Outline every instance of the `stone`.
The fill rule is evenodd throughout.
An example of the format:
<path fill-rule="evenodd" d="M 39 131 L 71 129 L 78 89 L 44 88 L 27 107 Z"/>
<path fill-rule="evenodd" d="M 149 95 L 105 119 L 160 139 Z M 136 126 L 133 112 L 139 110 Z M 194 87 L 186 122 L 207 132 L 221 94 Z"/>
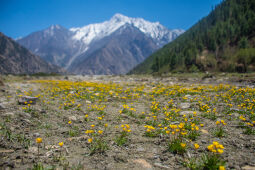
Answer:
<path fill-rule="evenodd" d="M 170 169 L 170 167 L 165 165 L 163 165 L 160 163 L 154 163 L 154 166 L 161 168 L 168 169 Z"/>
<path fill-rule="evenodd" d="M 39 137 L 40 135 L 40 133 L 34 133 L 33 136 L 35 137 Z"/>
<path fill-rule="evenodd" d="M 148 169 L 152 169 L 152 167 L 150 163 L 149 163 L 144 159 L 135 159 L 137 160 L 132 160 L 132 162 L 140 165 L 144 168 Z"/>
<path fill-rule="evenodd" d="M 126 157 L 123 155 L 117 154 L 119 155 L 114 155 L 113 157 L 116 162 L 126 163 L 127 161 Z"/>
<path fill-rule="evenodd" d="M 168 159 L 168 156 L 164 155 L 162 155 L 159 157 L 162 162 L 165 161 L 169 160 Z"/>
<path fill-rule="evenodd" d="M 12 112 L 8 112 L 3 115 L 6 116 L 14 117 L 16 115 Z"/>
<path fill-rule="evenodd" d="M 38 98 L 38 97 L 23 96 L 18 99 L 18 104 L 22 105 L 31 104 L 36 104 L 36 102 Z"/>
<path fill-rule="evenodd" d="M 216 82 L 219 83 L 225 82 L 225 80 L 223 79 L 217 79 Z"/>
<path fill-rule="evenodd" d="M 15 127 L 11 126 L 10 129 L 12 132 L 15 131 Z"/>
<path fill-rule="evenodd" d="M 0 104 L 0 110 L 6 109 L 4 108 L 6 107 L 2 104 Z"/>
<path fill-rule="evenodd" d="M 85 135 L 77 137 L 72 137 L 68 138 L 69 141 L 76 140 L 80 141 L 81 140 L 85 140 L 89 138 L 89 136 Z"/>
<path fill-rule="evenodd" d="M 53 155 L 53 151 L 49 151 L 45 153 L 46 158 L 47 157 L 51 157 Z"/>
<path fill-rule="evenodd" d="M 28 119 L 32 117 L 31 116 L 29 113 L 24 112 L 19 114 L 21 115 L 19 116 L 22 116 Z"/>
<path fill-rule="evenodd" d="M 77 117 L 75 116 L 70 116 L 68 119 L 72 121 L 77 121 Z"/>
<path fill-rule="evenodd" d="M 209 132 L 207 130 L 203 129 L 201 129 L 201 132 L 205 134 L 209 134 Z"/>
<path fill-rule="evenodd" d="M 186 95 L 183 97 L 190 99 L 193 97 L 190 95 Z"/>
<path fill-rule="evenodd" d="M 31 124 L 31 121 L 27 119 L 23 119 L 23 121 L 29 124 Z"/>
<path fill-rule="evenodd" d="M 243 170 L 255 170 L 255 166 L 251 166 L 247 165 L 241 168 Z"/>
<path fill-rule="evenodd" d="M 61 146 L 55 145 L 46 145 L 45 148 L 46 149 L 48 150 L 51 149 L 55 150 L 59 148 Z"/>
<path fill-rule="evenodd" d="M 142 147 L 140 145 L 137 149 L 137 152 L 144 152 L 146 150 Z"/>
<path fill-rule="evenodd" d="M 46 110 L 41 110 L 40 112 L 41 114 L 45 114 L 46 112 Z"/>
<path fill-rule="evenodd" d="M 255 140 L 251 140 L 251 143 L 255 144 Z"/>
<path fill-rule="evenodd" d="M 181 110 L 180 115 L 184 116 L 183 115 L 189 116 L 187 115 L 193 115 L 194 111 L 182 111 Z"/>
<path fill-rule="evenodd" d="M 0 149 L 0 153 L 11 153 L 15 151 L 11 149 Z"/>
<path fill-rule="evenodd" d="M 202 140 L 200 141 L 204 144 L 208 143 L 204 140 Z"/>
<path fill-rule="evenodd" d="M 28 151 L 34 153 L 38 153 L 38 148 L 36 147 L 30 147 L 29 146 Z"/>
<path fill-rule="evenodd" d="M 190 108 L 191 104 L 189 103 L 181 103 L 180 106 L 181 109 L 186 109 Z"/>
<path fill-rule="evenodd" d="M 85 103 L 87 104 L 91 104 L 91 101 L 86 100 Z"/>

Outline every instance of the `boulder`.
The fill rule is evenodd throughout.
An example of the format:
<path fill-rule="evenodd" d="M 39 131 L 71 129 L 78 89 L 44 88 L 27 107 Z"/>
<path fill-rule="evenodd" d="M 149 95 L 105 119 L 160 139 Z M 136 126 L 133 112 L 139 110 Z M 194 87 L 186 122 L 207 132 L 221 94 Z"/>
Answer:
<path fill-rule="evenodd" d="M 31 104 L 36 104 L 36 102 L 38 98 L 38 97 L 24 96 L 20 97 L 18 100 L 18 104 L 22 105 Z"/>

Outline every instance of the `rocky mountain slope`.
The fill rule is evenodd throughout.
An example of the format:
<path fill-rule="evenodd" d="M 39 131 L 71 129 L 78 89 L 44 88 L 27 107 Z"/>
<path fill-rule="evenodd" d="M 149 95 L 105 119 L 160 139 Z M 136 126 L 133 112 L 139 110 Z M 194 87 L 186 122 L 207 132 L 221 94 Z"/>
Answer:
<path fill-rule="evenodd" d="M 63 71 L 63 70 L 58 67 L 51 64 L 49 64 L 40 58 L 40 57 L 33 54 L 28 50 L 20 45 L 10 38 L 6 36 L 2 33 L 0 31 L 0 73 L 5 74 L 30 74 L 42 72 L 45 73 L 59 73 Z"/>
<path fill-rule="evenodd" d="M 67 29 L 58 25 L 54 25 L 44 30 L 33 33 L 21 39 L 17 40 L 17 42 L 23 45 L 47 61 L 62 67 L 65 67 L 69 72 L 77 74 L 121 74 L 126 73 L 133 67 L 141 62 L 153 52 L 167 43 L 171 41 L 185 31 L 179 29 L 173 30 L 168 29 L 157 22 L 153 23 L 140 18 L 132 18 L 124 16 L 120 14 L 116 14 L 108 21 L 101 23 L 91 24 L 83 27 Z M 107 51 L 111 51 L 111 55 L 119 57 L 111 57 L 116 59 L 111 62 L 111 64 L 104 64 L 108 57 L 110 62 L 111 58 L 107 53 L 101 53 L 97 51 L 105 51 L 107 47 L 112 48 L 112 39 L 115 39 L 115 45 L 122 44 L 124 41 L 136 44 L 136 47 L 140 49 L 147 46 L 153 46 L 152 50 L 151 48 L 142 49 L 147 51 L 142 53 L 141 60 L 136 60 L 136 50 L 129 50 L 129 57 L 125 58 L 127 53 L 119 53 L 119 50 L 115 50 L 107 49 Z M 123 42 L 116 42 L 120 40 L 115 38 L 118 31 L 127 25 L 138 31 L 133 32 L 129 32 L 130 36 L 123 35 L 121 41 Z M 135 40 L 132 34 L 137 32 L 139 31 L 144 40 L 142 45 L 141 43 L 138 44 L 130 40 Z M 127 67 L 118 64 L 125 62 L 125 60 L 135 61 L 127 65 L 131 65 Z M 124 46 L 115 47 L 123 51 L 127 51 Z M 77 62 L 83 67 L 73 68 L 77 66 Z M 100 66 L 101 64 L 100 71 L 97 70 L 99 64 Z M 119 68 L 123 69 L 112 69 L 112 67 Z M 128 33 L 124 31 L 123 33 Z"/>
<path fill-rule="evenodd" d="M 72 72 L 76 74 L 118 74 L 125 74 L 129 70 L 133 68 L 136 64 L 141 62 L 154 51 L 159 47 L 155 43 L 152 38 L 146 36 L 138 29 L 129 24 L 126 24 L 117 30 L 110 36 L 106 37 L 101 40 L 101 46 L 99 49 L 95 49 L 88 53 L 83 54 L 78 57 L 77 61 L 72 64 L 69 69 Z"/>

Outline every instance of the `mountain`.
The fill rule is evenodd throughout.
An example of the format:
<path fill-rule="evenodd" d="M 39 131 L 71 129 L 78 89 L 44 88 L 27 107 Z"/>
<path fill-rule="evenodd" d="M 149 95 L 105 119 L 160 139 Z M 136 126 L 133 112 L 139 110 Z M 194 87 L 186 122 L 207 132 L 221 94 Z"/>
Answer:
<path fill-rule="evenodd" d="M 69 29 L 76 35 L 74 35 L 74 39 L 78 40 L 82 40 L 85 44 L 89 44 L 94 41 L 98 40 L 106 36 L 108 36 L 121 27 L 126 24 L 128 24 L 132 25 L 137 28 L 142 32 L 153 39 L 157 45 L 161 46 L 171 41 L 177 37 L 179 35 L 184 32 L 184 31 L 180 29 L 170 30 L 163 26 L 158 22 L 154 22 L 154 23 L 147 21 L 141 18 L 132 18 L 125 16 L 121 14 L 116 14 L 108 21 L 106 21 L 102 23 L 92 24 L 79 28 L 73 28 Z"/>
<path fill-rule="evenodd" d="M 49 64 L 43 60 L 38 56 L 33 55 L 30 51 L 20 45 L 10 38 L 9 38 L 2 33 L 0 31 L 0 73 L 5 74 L 10 74 L 8 73 L 15 74 L 30 74 L 42 72 L 45 73 L 58 73 L 62 72 L 62 69 L 61 69 L 56 66 Z"/>
<path fill-rule="evenodd" d="M 72 73 L 79 74 L 124 74 L 126 73 L 139 63 L 141 62 L 154 51 L 158 48 L 158 47 L 152 38 L 146 36 L 138 29 L 132 25 L 126 24 L 121 27 L 109 36 L 105 37 L 100 41 L 102 46 L 101 48 L 94 50 L 86 56 L 86 53 L 80 56 L 81 60 L 72 64 L 69 69 Z"/>
<path fill-rule="evenodd" d="M 64 67 L 69 71 L 76 74 L 122 74 L 127 72 L 134 66 L 141 62 L 153 52 L 167 43 L 171 41 L 184 32 L 184 31 L 180 29 L 170 30 L 163 26 L 157 22 L 153 23 L 140 18 L 132 18 L 119 14 L 115 14 L 110 20 L 100 23 L 92 24 L 82 27 L 66 29 L 58 25 L 54 25 L 44 30 L 33 33 L 23 38 L 17 40 L 17 42 L 29 49 L 34 53 L 40 56 L 47 61 L 62 67 Z M 109 53 L 98 51 L 103 51 L 107 48 L 113 48 L 111 44 L 113 44 L 113 39 L 115 39 L 114 43 L 117 44 L 116 33 L 128 25 L 135 31 L 129 31 L 130 34 L 139 32 L 139 36 L 143 36 L 143 44 L 139 44 L 141 47 L 144 46 L 154 47 L 151 49 L 144 49 L 148 52 L 142 52 L 141 60 L 135 58 L 137 50 L 129 50 L 129 60 L 132 55 L 132 63 L 123 70 L 110 71 L 112 67 L 121 68 L 118 64 L 125 62 L 126 53 L 116 53 L 121 51 L 109 49 L 108 51 L 111 51 L 111 55 L 118 56 L 113 62 L 107 66 L 103 66 L 105 63 L 101 61 L 106 61 Z M 136 42 L 133 42 L 129 39 L 136 40 L 133 35 L 128 36 L 124 35 L 122 36 L 127 38 L 120 41 L 125 41 L 136 44 Z M 121 44 L 117 47 L 122 49 L 120 50 L 125 51 L 123 44 L 123 42 L 119 42 Z M 97 71 L 98 65 L 102 65 L 101 70 Z M 77 64 L 81 64 L 83 67 L 76 68 Z M 128 32 L 122 31 L 125 35 Z M 89 66 L 85 64 L 90 63 Z"/>
<path fill-rule="evenodd" d="M 216 6 L 209 15 L 201 20 L 187 31 L 172 42 L 166 45 L 161 49 L 157 51 L 149 57 L 142 63 L 135 67 L 130 73 L 135 74 L 158 72 L 162 73 L 167 72 L 186 72 L 209 71 L 240 72 L 244 72 L 255 71 L 255 0 L 249 0 L 243 1 L 237 0 L 224 0 L 222 3 Z"/>
<path fill-rule="evenodd" d="M 17 42 L 30 50 L 34 53 L 38 55 L 45 60 L 51 63 L 59 66 L 64 67 L 69 60 L 72 55 L 73 57 L 76 53 L 80 53 L 80 43 L 72 39 L 73 33 L 67 29 L 59 25 L 53 25 L 48 28 L 44 30 L 32 33 L 29 35 L 23 38 L 18 39 Z"/>

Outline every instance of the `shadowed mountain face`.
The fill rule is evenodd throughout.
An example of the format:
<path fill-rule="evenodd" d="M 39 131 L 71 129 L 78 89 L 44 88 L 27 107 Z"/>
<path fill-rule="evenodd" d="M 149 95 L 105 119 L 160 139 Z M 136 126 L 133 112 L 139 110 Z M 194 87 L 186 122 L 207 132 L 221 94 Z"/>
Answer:
<path fill-rule="evenodd" d="M 111 35 L 101 40 L 100 48 L 91 48 L 93 52 L 89 52 L 88 55 L 85 54 L 78 57 L 76 62 L 75 62 L 70 66 L 69 71 L 78 74 L 125 74 L 136 65 L 141 62 L 154 51 L 159 47 L 156 44 L 153 39 L 146 36 L 138 29 L 129 24 L 126 24 L 120 28 Z"/>
<path fill-rule="evenodd" d="M 69 60 L 71 56 L 75 55 L 79 50 L 79 43 L 73 40 L 72 41 L 72 37 L 73 33 L 67 29 L 64 28 L 58 25 L 54 25 L 42 31 L 35 32 L 31 34 L 24 38 L 18 40 L 16 41 L 25 47 L 26 47 L 34 53 L 38 55 L 45 60 L 51 63 L 59 66 L 64 67 Z"/>
<path fill-rule="evenodd" d="M 17 40 L 17 42 L 29 49 L 34 53 L 40 56 L 45 60 L 53 64 L 66 68 L 70 73 L 81 74 L 122 74 L 127 72 L 142 61 L 156 50 L 165 44 L 171 41 L 185 31 L 181 30 L 169 30 L 157 22 L 154 23 L 146 21 L 141 18 L 130 18 L 117 13 L 108 21 L 102 23 L 92 24 L 83 27 L 77 28 L 66 29 L 58 25 L 54 25 L 44 30 L 33 33 L 24 38 Z"/>
<path fill-rule="evenodd" d="M 1 33 L 0 34 L 0 73 L 7 74 L 9 73 L 14 74 L 31 74 L 40 72 L 49 73 L 58 73 L 63 71 L 63 70 L 56 66 L 49 64 L 43 60 L 38 56 L 33 55 L 30 51 L 20 45 L 10 38 Z"/>

